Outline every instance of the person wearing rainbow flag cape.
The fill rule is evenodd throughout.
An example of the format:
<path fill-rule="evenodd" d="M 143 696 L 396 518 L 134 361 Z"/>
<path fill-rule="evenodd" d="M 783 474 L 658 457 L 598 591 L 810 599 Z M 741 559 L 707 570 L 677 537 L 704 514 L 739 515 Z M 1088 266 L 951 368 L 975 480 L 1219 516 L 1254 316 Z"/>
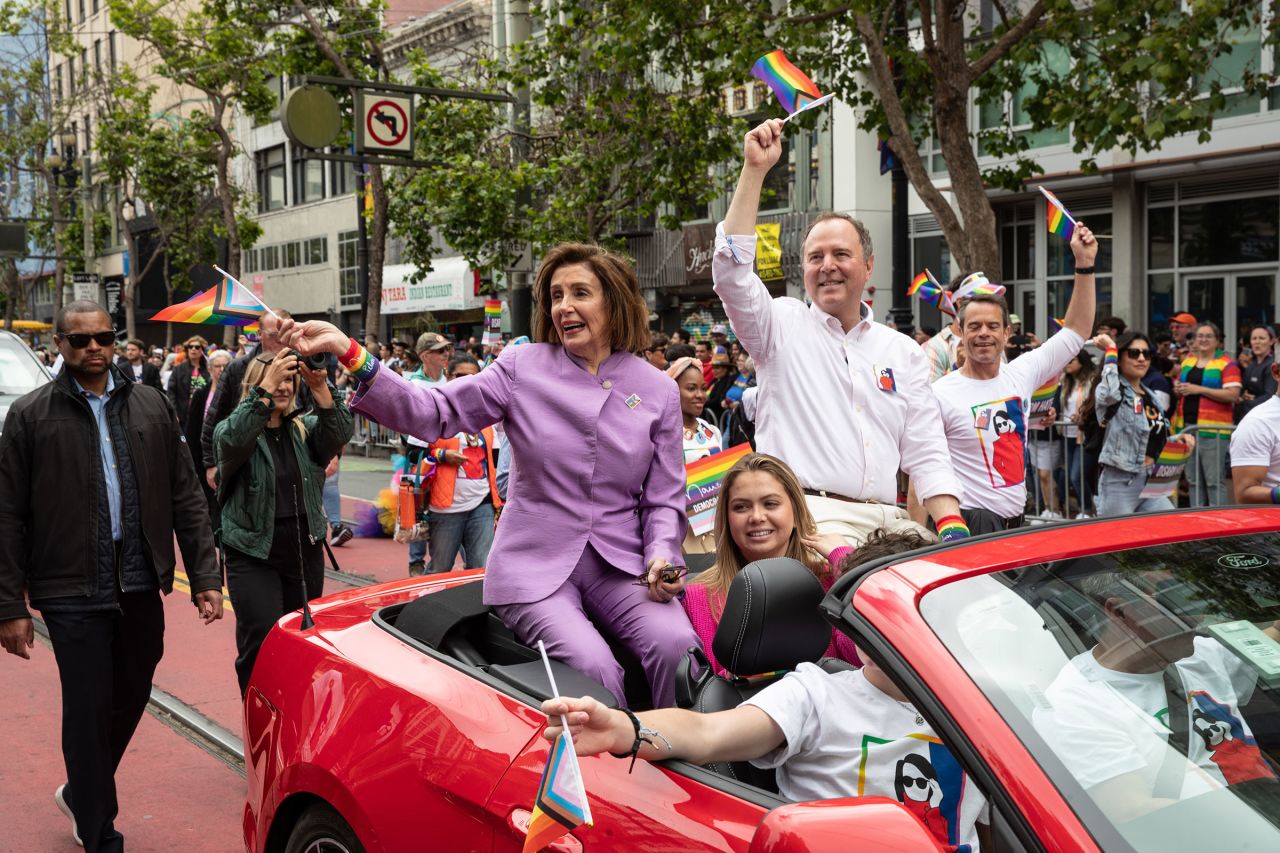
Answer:
<path fill-rule="evenodd" d="M 800 479 L 819 532 L 842 535 L 855 545 L 879 527 L 920 529 L 896 506 L 898 469 L 911 473 L 921 499 L 944 539 L 969 535 L 959 511 L 960 483 L 952 471 L 923 352 L 912 339 L 876 322 L 871 308 L 861 300 L 874 265 L 870 235 L 863 223 L 841 213 L 820 213 L 805 238 L 803 256 L 805 289 L 811 305 L 789 297 L 773 298 L 753 268 L 756 220 L 764 178 L 781 155 L 783 120 L 771 118 L 745 135 L 743 168 L 726 219 L 718 226 L 712 265 L 714 286 L 738 338 L 755 361 L 759 390 L 756 449 L 784 460 Z"/>
<path fill-rule="evenodd" d="M 1062 329 L 1037 349 L 1008 363 L 1003 360 L 1010 333 L 1009 310 L 1001 287 L 974 273 L 956 295 L 960 328 L 966 354 L 965 365 L 932 385 L 941 411 L 951 458 L 965 490 L 960 510 L 971 531 L 984 533 L 1021 526 L 1026 502 L 1025 445 L 1031 401 L 1035 391 L 1060 374 L 1081 349 L 1092 329 L 1095 306 L 1094 262 L 1098 249 L 1096 238 L 1083 223 L 1076 223 L 1069 243 L 1075 258 L 1075 283 Z"/>

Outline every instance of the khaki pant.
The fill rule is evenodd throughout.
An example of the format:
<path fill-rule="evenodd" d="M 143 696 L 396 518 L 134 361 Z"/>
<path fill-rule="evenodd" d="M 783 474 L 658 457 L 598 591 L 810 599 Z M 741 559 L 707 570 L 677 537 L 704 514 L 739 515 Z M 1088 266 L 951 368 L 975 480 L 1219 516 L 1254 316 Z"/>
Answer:
<path fill-rule="evenodd" d="M 856 548 L 875 530 L 882 527 L 891 530 L 908 530 L 918 533 L 930 541 L 937 541 L 935 534 L 912 521 L 905 510 L 891 504 L 856 503 L 807 494 L 806 501 L 820 533 L 834 533 L 845 538 Z"/>

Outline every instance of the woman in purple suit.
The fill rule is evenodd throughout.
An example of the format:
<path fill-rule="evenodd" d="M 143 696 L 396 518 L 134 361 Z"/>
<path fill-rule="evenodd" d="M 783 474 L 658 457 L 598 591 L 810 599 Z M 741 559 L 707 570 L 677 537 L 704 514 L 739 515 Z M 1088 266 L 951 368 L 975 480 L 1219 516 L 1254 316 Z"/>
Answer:
<path fill-rule="evenodd" d="M 648 312 L 632 267 L 623 259 L 591 244 L 562 244 L 545 257 L 534 286 L 534 346 L 510 347 L 478 375 L 434 388 L 415 387 L 380 365 L 356 342 L 328 323 L 282 321 L 280 338 L 302 353 L 334 352 L 361 383 L 350 407 L 391 428 L 427 440 L 504 422 L 513 460 L 507 501 L 488 560 L 483 598 L 525 644 L 544 641 L 550 655 L 603 682 L 624 704 L 623 672 L 611 649 L 613 642 L 629 648 L 643 663 L 656 707 L 673 705 L 675 668 L 697 637 L 675 597 L 683 587 L 682 576 L 666 583 L 662 575 L 679 554 L 686 527 L 680 398 L 676 383 L 636 355 L 649 346 Z"/>

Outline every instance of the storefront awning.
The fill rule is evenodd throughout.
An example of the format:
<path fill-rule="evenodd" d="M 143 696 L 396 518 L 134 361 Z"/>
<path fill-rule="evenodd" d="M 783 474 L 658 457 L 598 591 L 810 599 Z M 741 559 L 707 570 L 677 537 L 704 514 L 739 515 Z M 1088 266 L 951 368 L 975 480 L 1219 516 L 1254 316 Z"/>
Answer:
<path fill-rule="evenodd" d="M 476 295 L 480 275 L 461 257 L 434 259 L 431 270 L 420 282 L 410 284 L 409 279 L 418 269 L 416 265 L 406 264 L 385 267 L 383 271 L 382 314 L 399 314 L 483 308 L 484 297 Z"/>

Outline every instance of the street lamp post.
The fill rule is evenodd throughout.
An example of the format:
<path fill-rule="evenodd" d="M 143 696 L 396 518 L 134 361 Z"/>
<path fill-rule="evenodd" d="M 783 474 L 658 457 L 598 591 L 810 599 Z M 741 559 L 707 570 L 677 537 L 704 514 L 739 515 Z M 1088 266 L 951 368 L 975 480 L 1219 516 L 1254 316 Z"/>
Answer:
<path fill-rule="evenodd" d="M 63 184 L 70 191 L 74 190 L 79 174 L 75 164 L 75 134 L 67 132 L 61 134 L 53 140 L 53 151 L 46 156 L 45 161 L 51 175 L 50 204 L 54 230 L 55 253 L 57 257 L 55 268 L 55 286 L 54 303 L 55 311 L 60 310 L 64 303 L 66 265 L 62 249 L 62 234 L 64 219 L 61 209 Z M 70 215 L 75 216 L 75 195 L 69 192 Z"/>
<path fill-rule="evenodd" d="M 46 160 L 54 179 L 54 192 L 56 196 L 58 185 L 65 185 L 69 198 L 69 220 L 76 216 L 76 199 L 75 188 L 79 182 L 82 198 L 83 236 L 83 271 L 88 273 L 94 256 L 93 223 L 91 175 L 91 161 L 87 151 L 77 164 L 77 135 L 67 131 L 57 137 L 61 148 L 48 155 Z M 63 282 L 58 282 L 59 293 L 56 302 L 61 305 Z M 65 264 L 60 261 L 63 271 L 63 280 L 65 280 Z M 101 293 L 96 293 L 94 298 L 101 302 Z"/>

